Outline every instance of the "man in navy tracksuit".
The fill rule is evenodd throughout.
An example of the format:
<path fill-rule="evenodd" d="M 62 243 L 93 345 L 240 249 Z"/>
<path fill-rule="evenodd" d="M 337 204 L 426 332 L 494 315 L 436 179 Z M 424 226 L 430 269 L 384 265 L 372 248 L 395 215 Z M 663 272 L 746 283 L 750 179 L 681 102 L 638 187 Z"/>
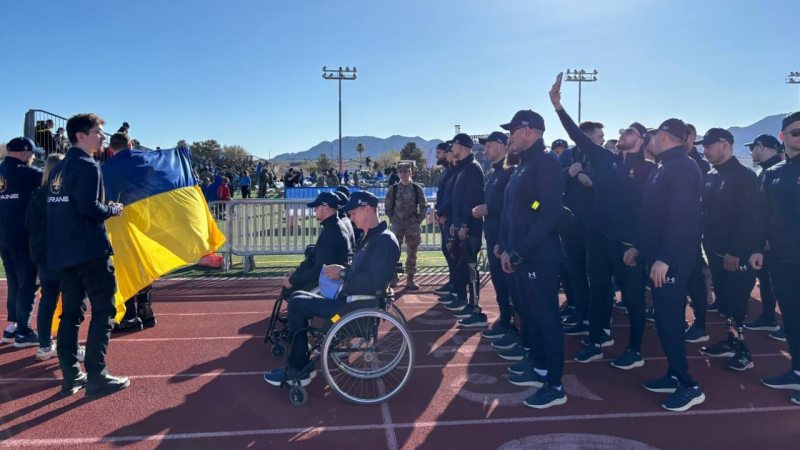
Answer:
<path fill-rule="evenodd" d="M 564 361 L 564 340 L 559 309 L 558 288 L 559 266 L 564 259 L 563 249 L 556 229 L 563 212 L 563 180 L 557 155 L 546 150 L 543 139 L 544 121 L 540 115 L 530 110 L 523 110 L 516 113 L 510 123 L 501 126 L 510 133 L 509 151 L 518 154 L 520 162 L 511 177 L 505 190 L 498 247 L 501 254 L 501 266 L 506 273 L 513 273 L 519 298 L 515 305 L 525 327 L 533 338 L 528 356 L 532 366 L 520 375 L 514 375 L 509 379 L 514 385 L 541 386 L 535 393 L 524 401 L 524 405 L 538 409 L 564 404 L 567 399 L 561 384 Z"/>
<path fill-rule="evenodd" d="M 456 170 L 452 163 L 452 148 L 448 143 L 444 142 L 437 145 L 436 152 L 437 164 L 443 167 L 443 171 L 438 186 L 436 195 L 435 210 L 437 221 L 439 225 L 441 237 L 441 248 L 448 266 L 448 282 L 444 285 L 434 290 L 435 293 L 441 296 L 440 302 L 448 302 L 452 301 L 450 294 L 454 292 L 454 286 L 453 279 L 454 267 L 453 260 L 447 246 L 450 241 L 449 229 L 452 222 L 452 203 L 451 199 L 452 195 L 453 176 Z"/>
<path fill-rule="evenodd" d="M 11 343 L 18 348 L 37 346 L 39 337 L 30 325 L 36 294 L 37 267 L 31 260 L 29 247 L 28 231 L 24 223 L 32 193 L 41 185 L 43 175 L 41 169 L 30 167 L 36 154 L 44 154 L 43 150 L 36 147 L 30 138 L 19 137 L 11 140 L 7 145 L 7 154 L 0 165 L 0 253 L 7 277 L 7 308 L 9 325 L 3 332 L 2 343 Z"/>
<path fill-rule="evenodd" d="M 759 241 L 761 249 L 769 244 L 770 252 L 770 276 L 774 293 L 780 307 L 792 362 L 792 368 L 783 375 L 761 379 L 764 385 L 778 389 L 788 389 L 800 391 L 800 302 L 800 227 L 800 148 L 800 112 L 795 112 L 785 117 L 782 122 L 782 129 L 780 136 L 785 145 L 786 160 L 766 170 L 761 188 Z M 764 263 L 764 253 L 756 253 L 750 257 L 750 265 L 757 270 L 762 270 Z M 798 392 L 790 401 L 800 404 L 800 392 Z"/>
<path fill-rule="evenodd" d="M 759 283 L 759 287 L 762 306 L 762 315 L 753 321 L 744 323 L 744 328 L 756 331 L 770 331 L 769 337 L 777 340 L 786 341 L 785 331 L 779 327 L 775 316 L 776 300 L 773 292 L 769 274 L 769 252 L 766 248 L 762 250 L 764 257 L 764 267 L 756 273 Z M 753 161 L 759 164 L 758 181 L 759 190 L 762 184 L 766 171 L 783 160 L 781 154 L 783 150 L 779 140 L 770 134 L 761 134 L 753 142 L 745 144 L 750 150 Z"/>
<path fill-rule="evenodd" d="M 467 319 L 478 313 L 478 317 L 469 322 L 472 326 L 487 325 L 486 318 L 478 305 L 480 281 L 476 265 L 482 242 L 483 226 L 483 219 L 474 217 L 472 213 L 473 208 L 484 203 L 484 183 L 483 170 L 472 154 L 473 141 L 468 135 L 461 133 L 448 142 L 451 146 L 456 168 L 452 190 L 452 223 L 450 227 L 450 237 L 459 247 L 459 260 L 454 262 L 454 291 L 457 298 L 444 306 L 447 310 L 454 311 L 454 316 L 460 319 Z M 469 287 L 469 299 L 466 298 Z"/>
<path fill-rule="evenodd" d="M 500 317 L 489 330 L 481 332 L 485 338 L 494 340 L 499 339 L 512 332 L 513 315 L 511 306 L 509 284 L 510 276 L 503 271 L 498 254 L 495 250 L 500 229 L 500 223 L 503 206 L 503 199 L 506 186 L 513 170 L 513 166 L 506 166 L 506 146 L 508 142 L 507 134 L 500 132 L 493 132 L 486 138 L 480 138 L 479 142 L 484 145 L 487 158 L 492 162 L 492 170 L 486 182 L 484 198 L 485 203 L 474 208 L 473 216 L 484 220 L 484 232 L 487 245 L 486 252 L 493 286 L 495 291 L 500 313 Z M 461 324 L 470 323 L 471 319 L 463 319 Z"/>
<path fill-rule="evenodd" d="M 734 139 L 731 133 L 721 128 L 711 128 L 698 143 L 703 145 L 704 153 L 714 168 L 706 174 L 702 198 L 703 206 L 703 243 L 713 281 L 715 297 L 721 313 L 727 318 L 728 326 L 727 339 L 701 349 L 702 354 L 713 357 L 729 357 L 725 367 L 742 372 L 754 366 L 752 357 L 745 344 L 742 325 L 746 316 L 750 294 L 755 283 L 755 273 L 748 265 L 749 256 L 761 250 L 758 246 L 754 231 L 757 227 L 757 213 L 758 181 L 754 172 L 743 166 L 733 154 Z"/>
<path fill-rule="evenodd" d="M 102 173 L 92 155 L 100 150 L 105 137 L 103 130 L 104 120 L 94 114 L 80 114 L 70 118 L 67 124 L 67 134 L 73 146 L 62 161 L 53 168 L 49 180 L 47 237 L 48 245 L 47 261 L 52 268 L 60 271 L 63 310 L 58 331 L 57 353 L 63 377 L 61 395 L 71 395 L 86 387 L 86 396 L 100 396 L 116 392 L 128 387 L 131 383 L 127 377 L 115 377 L 108 374 L 106 360 L 110 335 L 116 313 L 115 296 L 117 289 L 114 264 L 110 256 L 114 253 L 103 221 L 123 213 L 123 204 L 112 202 L 106 205 Z M 78 359 L 78 333 L 84 318 L 84 300 L 87 295 L 91 304 L 92 314 L 85 351 L 86 375 L 81 371 Z"/>
<path fill-rule="evenodd" d="M 602 347 L 613 345 L 609 325 L 614 301 L 608 294 L 613 277 L 619 286 L 630 317 L 630 336 L 628 349 L 610 364 L 621 369 L 630 369 L 645 365 L 641 353 L 641 344 L 645 328 L 645 273 L 642 265 L 632 267 L 623 263 L 622 256 L 631 247 L 636 235 L 645 184 L 655 165 L 644 158 L 643 145 L 647 129 L 636 121 L 629 128 L 621 130 L 617 146 L 617 154 L 596 143 L 576 125 L 560 104 L 560 92 L 561 80 L 559 76 L 550 93 L 552 103 L 565 129 L 571 138 L 593 164 L 593 175 L 594 203 L 589 217 L 588 268 L 591 290 L 588 346 L 576 355 L 575 361 L 586 363 L 603 358 Z M 575 330 L 572 334 L 585 333 L 585 330 Z"/>
<path fill-rule="evenodd" d="M 696 251 L 700 243 L 702 231 L 702 178 L 697 164 L 686 154 L 685 145 L 689 130 L 684 122 L 678 119 L 668 119 L 655 130 L 653 137 L 653 153 L 660 161 L 658 168 L 650 176 L 645 193 L 638 236 L 634 247 L 625 253 L 624 262 L 629 265 L 646 264 L 654 305 L 657 330 L 669 367 L 667 374 L 661 379 L 644 383 L 645 390 L 672 394 L 661 406 L 672 411 L 684 411 L 704 401 L 705 397 L 697 384 L 688 373 L 684 336 L 685 310 L 688 280 L 697 261 Z"/>

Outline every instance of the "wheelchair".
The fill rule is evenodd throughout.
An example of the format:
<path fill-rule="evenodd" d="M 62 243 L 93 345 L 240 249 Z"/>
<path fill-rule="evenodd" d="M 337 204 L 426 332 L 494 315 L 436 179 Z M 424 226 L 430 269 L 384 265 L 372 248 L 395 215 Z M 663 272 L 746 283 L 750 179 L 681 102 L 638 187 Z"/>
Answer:
<path fill-rule="evenodd" d="M 332 391 L 349 402 L 361 405 L 379 404 L 398 394 L 409 381 L 413 371 L 415 359 L 415 348 L 403 314 L 394 305 L 394 291 L 388 287 L 385 291 L 372 295 L 356 295 L 348 297 L 348 301 L 331 317 L 313 319 L 309 327 L 297 330 L 292 334 L 292 340 L 300 333 L 309 333 L 310 359 L 308 365 L 295 373 L 295 378 L 288 378 L 288 371 L 284 371 L 281 387 L 290 387 L 289 395 L 291 403 L 296 406 L 305 405 L 309 395 L 301 383 L 300 377 L 315 370 L 316 365 L 321 361 L 323 374 Z"/>

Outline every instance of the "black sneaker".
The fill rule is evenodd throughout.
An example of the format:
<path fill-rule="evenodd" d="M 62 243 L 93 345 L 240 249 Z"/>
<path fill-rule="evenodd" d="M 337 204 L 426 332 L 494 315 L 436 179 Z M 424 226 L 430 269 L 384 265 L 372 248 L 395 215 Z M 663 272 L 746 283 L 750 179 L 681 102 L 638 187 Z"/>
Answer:
<path fill-rule="evenodd" d="M 745 329 L 757 331 L 768 331 L 773 332 L 779 330 L 780 328 L 775 320 L 768 320 L 762 316 L 755 320 L 743 323 L 743 326 Z"/>
<path fill-rule="evenodd" d="M 14 324 L 13 326 L 9 326 L 6 330 L 3 331 L 2 339 L 2 343 L 4 343 L 13 344 L 15 340 L 17 333 L 17 328 Z M 13 331 L 9 330 L 13 329 Z"/>
<path fill-rule="evenodd" d="M 707 356 L 712 357 L 734 357 L 738 347 L 738 345 L 730 340 L 723 340 L 711 346 L 707 347 L 703 347 L 700 349 L 701 353 Z"/>
<path fill-rule="evenodd" d="M 35 331 L 31 330 L 25 334 L 17 333 L 13 345 L 16 348 L 39 347 L 39 336 Z"/>
<path fill-rule="evenodd" d="M 719 310 L 719 306 L 717 301 L 715 301 L 713 302 L 707 306 L 707 311 L 710 312 L 718 312 Z"/>
<path fill-rule="evenodd" d="M 116 377 L 109 375 L 107 375 L 98 380 L 89 380 L 86 386 L 86 397 L 99 397 L 112 394 L 125 389 L 130 386 L 130 380 L 126 377 Z"/>
<path fill-rule="evenodd" d="M 138 304 L 137 311 L 137 315 L 141 321 L 144 328 L 150 328 L 154 327 L 157 323 L 152 307 L 150 302 Z"/>
<path fill-rule="evenodd" d="M 521 345 L 518 344 L 513 347 L 509 349 L 505 350 L 501 350 L 498 354 L 503 359 L 510 361 L 519 361 L 523 360 L 528 353 Z"/>
<path fill-rule="evenodd" d="M 563 330 L 564 334 L 571 336 L 589 335 L 590 330 L 589 329 L 589 324 L 581 322 L 569 328 Z"/>
<path fill-rule="evenodd" d="M 798 375 L 792 370 L 791 370 L 779 376 L 761 379 L 762 384 L 771 388 L 778 389 L 800 390 L 800 375 Z"/>
<path fill-rule="evenodd" d="M 649 391 L 659 393 L 674 393 L 679 388 L 679 384 L 676 378 L 667 375 L 659 379 L 643 383 L 643 387 Z"/>
<path fill-rule="evenodd" d="M 492 347 L 501 350 L 506 350 L 512 348 L 520 343 L 520 336 L 515 333 L 508 333 L 503 337 L 497 340 L 492 342 Z"/>
<path fill-rule="evenodd" d="M 642 367 L 645 363 L 640 353 L 634 351 L 630 349 L 626 349 L 625 352 L 613 361 L 611 362 L 611 366 L 617 368 L 625 370 L 629 370 L 635 368 Z"/>
<path fill-rule="evenodd" d="M 784 342 L 788 341 L 787 340 L 786 334 L 784 329 L 782 328 L 781 328 L 776 331 L 772 332 L 767 336 L 771 339 L 772 339 Z"/>
<path fill-rule="evenodd" d="M 792 401 L 790 402 L 800 405 L 800 392 L 799 392 L 789 400 Z"/>
<path fill-rule="evenodd" d="M 574 311 L 574 312 L 570 314 L 562 319 L 562 324 L 565 326 L 572 326 L 577 325 L 577 324 L 582 322 L 581 317 L 581 315 L 576 311 Z"/>
<path fill-rule="evenodd" d="M 576 312 L 576 308 L 572 306 L 566 306 L 560 310 L 560 313 L 561 317 L 565 317 L 575 313 Z"/>
<path fill-rule="evenodd" d="M 75 394 L 82 389 L 86 387 L 88 378 L 86 374 L 82 372 L 79 372 L 77 377 L 72 380 L 62 380 L 62 386 L 60 392 L 60 396 L 70 396 Z"/>
<path fill-rule="evenodd" d="M 453 288 L 453 286 L 449 284 L 446 284 L 436 289 L 435 288 L 433 292 L 438 295 L 446 295 L 452 292 Z"/>
<path fill-rule="evenodd" d="M 482 313 L 473 312 L 469 317 L 459 320 L 458 324 L 464 327 L 484 327 L 488 325 L 488 322 L 486 314 Z"/>
<path fill-rule="evenodd" d="M 527 353 L 522 360 L 508 367 L 508 369 L 512 374 L 519 375 L 533 369 L 533 365 Z"/>
<path fill-rule="evenodd" d="M 562 405 L 567 402 L 567 398 L 563 390 L 545 384 L 523 402 L 525 406 L 537 409 L 545 409 L 553 406 Z"/>
<path fill-rule="evenodd" d="M 627 311 L 627 307 L 624 303 L 624 302 L 620 300 L 614 303 L 614 307 L 624 311 Z"/>
<path fill-rule="evenodd" d="M 605 348 L 606 347 L 612 347 L 615 343 L 614 339 L 608 334 L 604 332 L 601 339 L 601 347 Z M 581 344 L 587 347 L 593 345 L 591 342 L 589 336 L 581 339 Z"/>
<path fill-rule="evenodd" d="M 725 366 L 730 369 L 740 371 L 744 371 L 753 367 L 754 365 L 750 351 L 745 349 L 739 349 L 736 353 L 731 359 L 726 362 Z"/>
<path fill-rule="evenodd" d="M 456 298 L 454 301 L 452 301 L 448 304 L 445 305 L 445 309 L 452 311 L 460 311 L 465 308 L 467 304 L 466 300 Z"/>
<path fill-rule="evenodd" d="M 438 302 L 443 305 L 446 305 L 452 302 L 457 300 L 457 296 L 454 294 L 447 294 L 437 299 Z"/>
<path fill-rule="evenodd" d="M 494 323 L 490 329 L 485 330 L 481 333 L 482 337 L 492 340 L 500 339 L 509 333 L 510 331 L 509 327 L 502 326 L 499 321 Z"/>
<path fill-rule="evenodd" d="M 603 352 L 601 347 L 596 346 L 592 345 L 592 346 L 587 347 L 575 356 L 574 360 L 581 363 L 588 363 L 603 358 Z"/>
<path fill-rule="evenodd" d="M 692 387 L 688 388 L 680 387 L 662 404 L 662 407 L 670 411 L 679 412 L 685 411 L 696 405 L 702 404 L 705 400 L 705 396 L 699 387 Z"/>
<path fill-rule="evenodd" d="M 141 319 L 138 316 L 133 319 L 129 320 L 123 320 L 119 323 L 115 323 L 112 330 L 112 333 L 120 333 L 140 331 L 143 330 L 143 324 Z"/>
<path fill-rule="evenodd" d="M 691 343 L 696 343 L 708 341 L 710 339 L 705 329 L 700 327 L 693 324 L 685 333 L 685 341 Z"/>
<path fill-rule="evenodd" d="M 646 320 L 651 322 L 655 322 L 655 320 L 654 309 L 647 309 L 646 312 Z"/>
<path fill-rule="evenodd" d="M 509 383 L 519 386 L 526 386 L 541 387 L 545 382 L 545 377 L 539 374 L 531 367 L 528 370 L 521 374 L 513 375 L 509 378 Z"/>

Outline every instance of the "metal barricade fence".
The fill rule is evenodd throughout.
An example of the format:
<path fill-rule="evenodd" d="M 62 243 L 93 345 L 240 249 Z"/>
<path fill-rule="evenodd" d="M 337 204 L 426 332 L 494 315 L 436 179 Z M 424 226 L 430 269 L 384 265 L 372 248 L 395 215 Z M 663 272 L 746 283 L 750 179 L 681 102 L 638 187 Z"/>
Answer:
<path fill-rule="evenodd" d="M 227 241 L 224 252 L 243 257 L 245 274 L 250 270 L 251 256 L 260 255 L 289 254 L 303 254 L 307 245 L 315 243 L 320 231 L 320 226 L 314 215 L 313 209 L 306 206 L 307 201 L 299 199 L 250 199 L 225 202 L 211 202 L 209 205 L 220 229 L 224 231 Z M 426 219 L 422 223 L 421 243 L 419 249 L 423 251 L 440 249 L 441 239 L 438 225 L 435 220 L 433 210 L 434 198 L 427 198 L 429 208 Z M 386 220 L 383 199 L 379 200 L 379 220 Z M 224 218 L 224 224 L 220 224 L 220 217 Z"/>
<path fill-rule="evenodd" d="M 217 251 L 223 258 L 223 270 L 228 270 L 231 264 L 231 255 L 229 249 L 229 245 L 230 241 L 228 233 L 228 222 L 226 219 L 227 202 L 221 201 L 208 202 L 209 211 L 217 226 L 226 238 L 225 244 Z"/>

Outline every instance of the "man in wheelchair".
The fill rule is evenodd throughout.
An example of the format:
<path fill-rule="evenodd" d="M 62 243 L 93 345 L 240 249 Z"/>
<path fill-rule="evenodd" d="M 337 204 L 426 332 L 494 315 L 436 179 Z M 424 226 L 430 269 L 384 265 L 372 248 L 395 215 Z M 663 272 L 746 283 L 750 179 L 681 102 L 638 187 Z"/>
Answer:
<path fill-rule="evenodd" d="M 316 317 L 330 318 L 348 302 L 348 297 L 359 295 L 375 295 L 385 290 L 394 275 L 400 255 L 400 249 L 396 237 L 387 227 L 386 222 L 378 222 L 378 199 L 372 193 L 365 191 L 357 191 L 352 194 L 348 202 L 341 209 L 347 213 L 355 226 L 365 233 L 359 244 L 349 268 L 339 264 L 329 264 L 324 267 L 325 276 L 332 280 L 344 280 L 338 292 L 333 299 L 303 291 L 293 293 L 288 308 L 289 330 L 292 336 L 292 343 L 286 367 L 277 368 L 265 374 L 265 381 L 275 386 L 280 386 L 284 380 L 299 379 L 301 386 L 306 386 L 316 374 L 315 369 L 303 372 L 310 362 L 308 350 L 308 333 L 296 331 L 307 328 L 310 320 Z"/>

